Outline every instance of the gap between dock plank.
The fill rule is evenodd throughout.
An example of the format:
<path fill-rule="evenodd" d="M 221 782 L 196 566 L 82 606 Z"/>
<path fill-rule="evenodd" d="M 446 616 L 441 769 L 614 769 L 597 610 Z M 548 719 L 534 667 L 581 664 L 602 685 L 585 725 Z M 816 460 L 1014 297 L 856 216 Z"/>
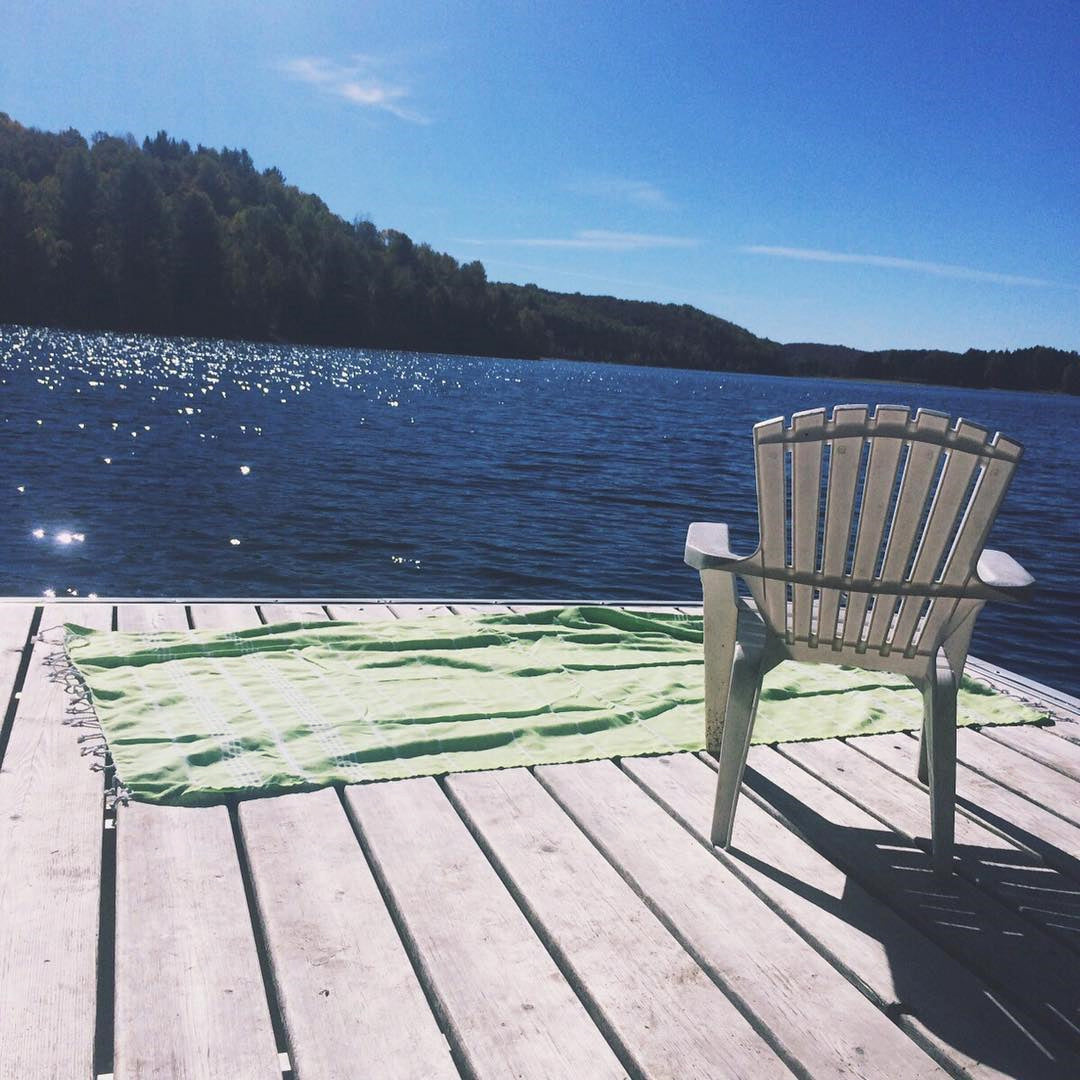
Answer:
<path fill-rule="evenodd" d="M 525 768 L 453 775 L 444 783 L 452 801 L 522 910 L 607 1035 L 634 1062 L 640 1075 L 712 1078 L 718 1076 L 791 1076 L 789 1071 L 749 1023 L 655 917 Z"/>
<path fill-rule="evenodd" d="M 1031 758 L 1001 742 L 987 738 L 979 732 L 962 728 L 957 731 L 957 751 L 959 759 L 970 768 L 998 784 L 1008 788 L 1016 794 L 1075 824 L 1080 824 L 1080 782 Z M 1069 745 L 1063 740 L 1057 740 L 1064 746 Z"/>
<path fill-rule="evenodd" d="M 344 1068 L 357 1075 L 391 1078 L 450 1078 L 459 1075 L 335 790 L 328 790 L 241 802 L 237 813 L 293 1068 L 299 1077 L 340 1075 Z"/>
<path fill-rule="evenodd" d="M 960 764 L 957 770 L 957 831 L 959 872 L 1014 909 L 1073 948 L 1080 948 L 1080 828 Z M 860 746 L 861 753 L 893 775 L 884 780 L 876 770 L 870 781 L 882 796 L 886 787 L 902 800 L 905 786 L 917 793 L 916 800 L 928 799 L 924 788 L 908 776 L 914 774 L 918 742 L 908 736 L 880 735 L 852 741 Z M 902 819 L 894 801 L 888 821 L 909 835 L 919 827 L 910 817 Z"/>
<path fill-rule="evenodd" d="M 612 762 L 537 767 L 535 775 L 634 890 L 798 1074 L 815 1077 L 881 1077 L 885 1080 L 942 1075 L 938 1065 L 769 907 Z"/>
<path fill-rule="evenodd" d="M 713 847 L 707 836 L 709 810 L 716 788 L 716 773 L 693 754 L 680 754 L 663 757 L 623 759 L 622 768 L 738 876 L 938 1060 L 976 1080 L 999 1080 L 1003 1077 L 1071 1078 L 1074 1074 L 1074 1055 L 1026 1017 L 1019 1017 L 975 975 L 888 907 L 880 903 L 851 878 L 744 791 L 738 807 L 732 846 L 727 852 Z"/>
<path fill-rule="evenodd" d="M 342 604 L 328 603 L 327 610 L 330 618 L 335 620 L 360 622 L 371 621 L 383 621 L 394 618 L 393 614 L 385 604 Z"/>
<path fill-rule="evenodd" d="M 346 787 L 345 800 L 372 866 L 390 903 L 453 1046 L 471 1076 L 498 1078 L 512 1075 L 520 1080 L 560 1075 L 597 1078 L 625 1076 L 622 1066 L 435 781 L 425 778 Z"/>
<path fill-rule="evenodd" d="M 60 658 L 59 645 L 35 642 L 0 774 L 0 974 L 0 1075 L 13 1077 L 90 1076 L 94 1070 L 97 999 L 97 967 L 104 796 L 103 772 L 92 770 L 94 759 L 83 754 L 78 735 L 92 733 L 92 727 L 67 726 L 67 709 L 73 701 L 55 668 L 46 666 L 46 658 Z M 50 608 L 54 623 L 68 620 L 103 629 L 111 628 L 112 606 L 83 606 L 75 613 L 62 604 Z"/>
<path fill-rule="evenodd" d="M 329 617 L 325 608 L 321 605 L 313 603 L 309 604 L 289 603 L 265 603 L 259 605 L 259 612 L 265 624 L 303 622 L 320 622 L 327 621 Z"/>
<path fill-rule="evenodd" d="M 1075 780 L 1080 781 L 1080 745 L 1069 740 L 1055 737 L 1046 729 L 1029 725 L 1017 726 L 985 727 L 981 732 L 985 737 L 1015 750 Z"/>
<path fill-rule="evenodd" d="M 117 811 L 116 995 L 114 1073 L 117 1080 L 140 1075 L 203 1075 L 208 1061 L 217 1076 L 281 1078 L 278 1051 L 228 807 L 184 808 L 133 803 Z M 223 630 L 260 625 L 252 605 L 204 605 L 192 608 L 197 628 L 204 620 Z M 178 612 L 165 616 L 149 608 L 136 606 L 118 611 L 118 622 L 133 628 L 165 620 L 179 629 Z"/>
<path fill-rule="evenodd" d="M 132 803 L 118 811 L 115 1027 L 114 1074 L 117 1080 L 146 1076 L 201 1076 L 209 1073 L 223 1077 L 280 1079 L 280 1068 L 227 807 L 181 808 Z"/>
<path fill-rule="evenodd" d="M 999 805 L 1006 800 L 1028 827 L 1032 825 L 1052 838 L 1080 839 L 1080 829 L 1001 788 L 961 765 L 957 771 L 960 813 L 956 813 L 956 873 L 1044 931 L 1075 948 L 1080 927 L 1080 885 L 1050 866 L 1039 855 L 1053 851 L 1060 862 L 1063 854 L 1035 833 L 1010 824 L 1011 836 L 1004 829 L 988 827 L 981 818 L 992 821 L 995 815 L 978 804 Z M 915 780 L 917 741 L 904 734 L 868 736 L 851 741 L 864 747 L 858 754 L 852 746 L 836 740 L 832 745 L 781 748 L 783 752 L 832 786 L 839 786 L 853 801 L 915 842 L 928 832 L 928 794 Z M 929 839 L 920 841 L 928 849 Z"/>
<path fill-rule="evenodd" d="M 37 609 L 31 604 L 13 604 L 0 607 L 0 710 L 0 766 L 2 764 L 21 689 L 29 665 L 32 648 L 31 635 L 35 632 L 38 615 Z"/>
<path fill-rule="evenodd" d="M 201 630 L 233 631 L 254 628 L 263 624 L 259 617 L 257 607 L 250 603 L 199 603 L 188 605 L 193 628 Z"/>
<path fill-rule="evenodd" d="M 1080 1044 L 1077 1011 L 1080 987 L 1073 974 L 1060 971 L 1061 947 L 1057 942 L 958 874 L 946 878 L 932 873 L 930 857 L 924 848 L 861 807 L 861 801 L 872 801 L 853 779 L 855 769 L 845 772 L 843 789 L 826 784 L 811 770 L 773 748 L 751 747 L 746 784 L 802 835 L 873 894 L 919 928 L 1014 1004 L 1016 1009 L 1033 1013 L 1037 1021 L 1073 1046 Z"/>

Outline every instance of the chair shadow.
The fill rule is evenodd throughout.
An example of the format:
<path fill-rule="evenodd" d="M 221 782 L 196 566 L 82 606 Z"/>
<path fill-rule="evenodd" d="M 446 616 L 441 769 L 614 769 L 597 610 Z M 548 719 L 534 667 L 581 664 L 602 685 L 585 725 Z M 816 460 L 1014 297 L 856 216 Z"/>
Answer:
<path fill-rule="evenodd" d="M 913 841 L 886 827 L 866 829 L 835 824 L 750 767 L 746 767 L 745 784 L 788 820 L 815 848 L 847 874 L 843 895 L 832 895 L 741 848 L 731 847 L 729 856 L 880 942 L 886 951 L 900 1013 L 912 1014 L 944 1043 L 1011 1076 L 1075 1076 L 1080 1044 L 1080 921 L 1080 864 L 1056 848 L 1058 865 L 1074 868 L 1070 875 L 1025 850 L 956 845 L 956 874 L 950 877 L 933 873 L 927 841 Z M 910 935 L 881 910 L 884 905 L 984 981 L 1007 1029 L 1012 1008 L 1035 1020 L 1067 1050 L 1048 1047 L 1048 1056 L 1030 1046 L 1047 1040 L 1023 1034 L 1023 1019 L 1013 1019 L 1013 1037 L 987 1037 L 985 999 L 972 1011 L 960 1010 L 947 990 L 926 986 L 935 974 L 926 967 L 941 957 L 935 950 L 910 949 Z M 1032 1066 L 1045 1059 L 1045 1069 Z"/>

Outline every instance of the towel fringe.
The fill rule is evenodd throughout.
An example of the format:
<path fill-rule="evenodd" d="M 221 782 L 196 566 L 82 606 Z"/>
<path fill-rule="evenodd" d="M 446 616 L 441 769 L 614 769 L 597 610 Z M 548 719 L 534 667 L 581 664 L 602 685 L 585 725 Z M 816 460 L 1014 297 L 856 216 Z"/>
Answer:
<path fill-rule="evenodd" d="M 104 810 L 107 816 L 113 812 L 117 804 L 126 806 L 130 800 L 130 792 L 120 780 L 113 763 L 106 738 L 96 711 L 89 686 L 70 658 L 68 648 L 71 640 L 76 637 L 61 624 L 38 631 L 36 641 L 55 647 L 42 660 L 50 681 L 61 686 L 69 699 L 62 722 L 66 727 L 87 729 L 76 736 L 81 756 L 90 760 L 89 767 L 92 772 L 102 773 L 106 779 Z"/>

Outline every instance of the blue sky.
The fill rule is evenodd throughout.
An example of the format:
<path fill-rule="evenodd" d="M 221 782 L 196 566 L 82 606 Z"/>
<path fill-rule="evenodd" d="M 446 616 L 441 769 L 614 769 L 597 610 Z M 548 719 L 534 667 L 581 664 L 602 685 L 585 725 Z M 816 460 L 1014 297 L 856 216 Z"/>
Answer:
<path fill-rule="evenodd" d="M 143 135 L 162 129 L 197 144 L 248 148 L 260 168 L 277 165 L 291 183 L 320 195 L 335 212 L 404 231 L 462 260 L 481 259 L 493 280 L 532 282 L 555 289 L 693 304 L 778 341 L 812 340 L 866 347 L 1008 348 L 1036 344 L 1080 349 L 1080 4 L 1076 0 L 875 2 L 537 3 L 191 0 L 178 4 L 140 0 L 8 0 L 0 72 L 0 108 L 27 125 Z"/>

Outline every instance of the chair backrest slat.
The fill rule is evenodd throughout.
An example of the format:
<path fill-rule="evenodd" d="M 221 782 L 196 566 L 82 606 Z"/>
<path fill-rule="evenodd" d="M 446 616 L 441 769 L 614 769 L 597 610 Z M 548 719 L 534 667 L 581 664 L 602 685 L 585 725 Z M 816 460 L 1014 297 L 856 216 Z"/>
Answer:
<path fill-rule="evenodd" d="M 980 463 L 979 458 L 973 454 L 950 449 L 946 453 L 946 461 L 936 490 L 910 575 L 910 580 L 918 585 L 928 584 L 935 580 L 939 566 L 946 553 L 946 546 L 955 533 L 957 524 L 967 510 L 968 494 L 973 477 Z M 987 432 L 963 421 L 961 426 L 982 436 L 981 442 L 985 443 Z"/>
<path fill-rule="evenodd" d="M 904 578 L 930 491 L 943 451 L 942 446 L 927 442 L 910 444 L 898 495 L 890 534 L 886 541 L 885 556 L 879 577 L 883 581 L 896 582 Z M 884 643 L 893 623 L 898 601 L 896 596 L 878 595 L 867 637 L 868 641 Z M 916 422 L 917 427 L 926 419 L 923 429 L 939 427 L 943 436 L 948 427 L 948 418 L 940 414 L 920 412 Z"/>
<path fill-rule="evenodd" d="M 850 539 L 859 471 L 864 442 L 862 434 L 832 438 L 830 447 L 823 546 L 822 571 L 826 576 L 835 577 L 843 574 Z M 837 589 L 822 589 L 818 620 L 817 640 L 823 644 L 832 643 L 836 636 L 840 594 Z M 857 430 L 866 425 L 867 407 L 861 406 L 837 406 L 833 413 L 833 426 L 842 430 Z"/>
<path fill-rule="evenodd" d="M 937 579 L 938 568 L 946 554 L 946 547 L 956 531 L 958 519 L 962 520 L 966 512 L 971 481 L 979 464 L 979 457 L 949 448 L 908 579 L 916 586 L 928 586 Z M 903 603 L 889 645 L 892 650 L 911 652 L 914 635 L 926 600 L 910 595 Z M 962 420 L 960 430 L 976 439 L 981 444 L 985 443 L 986 431 Z"/>
<path fill-rule="evenodd" d="M 868 464 L 864 480 L 852 574 L 855 579 L 866 580 L 873 577 L 878 563 L 893 498 L 897 472 L 904 445 L 901 439 L 894 437 L 872 437 Z M 849 593 L 845 623 L 844 643 L 859 645 L 870 594 L 865 592 Z M 875 412 L 874 427 L 903 426 L 907 421 L 908 409 L 896 406 L 879 406 Z"/>
<path fill-rule="evenodd" d="M 991 459 L 984 464 L 947 558 L 940 578 L 942 582 L 952 585 L 962 585 L 983 548 L 1015 467 L 1015 462 L 1002 459 Z M 960 607 L 960 601 L 954 600 L 947 604 L 944 597 L 934 601 L 916 640 L 907 647 L 907 654 L 926 653 Z M 993 445 L 999 449 L 1005 441 L 1018 448 L 1017 444 L 997 436 Z"/>
<path fill-rule="evenodd" d="M 818 523 L 822 482 L 821 473 L 823 438 L 826 416 L 824 408 L 796 414 L 792 418 L 792 565 L 799 567 L 816 567 Z M 796 584 L 793 589 L 791 634 L 795 640 L 806 641 L 810 638 L 814 590 L 810 585 Z"/>
<path fill-rule="evenodd" d="M 993 459 L 986 462 L 945 566 L 942 576 L 944 582 L 955 584 L 963 581 L 972 562 L 977 559 L 985 544 L 990 530 L 1015 469 L 1015 462 L 1004 459 Z M 998 446 L 1007 441 L 1013 446 L 1018 445 L 997 437 L 993 445 Z"/>
<path fill-rule="evenodd" d="M 790 429 L 781 417 L 754 426 L 759 509 L 761 579 L 753 583 L 765 617 L 775 633 L 791 644 L 849 654 L 871 650 L 911 657 L 935 652 L 944 635 L 967 620 L 973 602 L 935 595 L 940 582 L 961 589 L 969 580 L 1023 448 L 998 434 L 988 442 L 986 430 L 961 419 L 954 428 L 946 415 L 922 409 L 912 418 L 904 407 L 881 405 L 870 417 L 865 406 L 836 406 L 831 417 L 821 408 L 794 414 Z M 788 486 L 787 454 L 790 458 L 790 492 Z"/>
<path fill-rule="evenodd" d="M 786 551 L 784 445 L 782 441 L 766 442 L 761 440 L 770 435 L 782 435 L 785 420 L 781 417 L 755 426 L 757 440 L 755 460 L 758 490 L 760 549 L 764 566 L 786 567 Z M 784 582 L 766 578 L 763 584 L 764 614 L 775 631 L 786 637 L 786 590 Z"/>

